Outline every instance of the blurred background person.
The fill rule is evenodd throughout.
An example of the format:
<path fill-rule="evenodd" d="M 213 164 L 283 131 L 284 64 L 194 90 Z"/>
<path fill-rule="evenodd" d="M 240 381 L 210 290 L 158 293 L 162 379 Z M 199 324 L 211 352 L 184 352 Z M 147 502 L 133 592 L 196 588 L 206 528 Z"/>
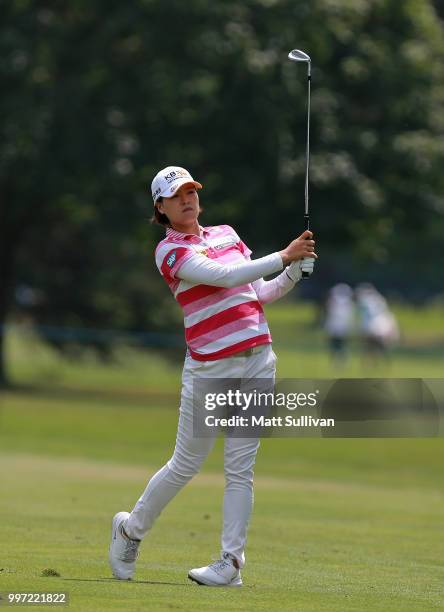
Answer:
<path fill-rule="evenodd" d="M 371 283 L 362 283 L 356 287 L 356 300 L 358 308 L 359 318 L 359 327 L 364 355 L 370 358 L 374 362 L 381 357 L 387 358 L 389 350 L 398 342 L 400 337 L 398 324 L 394 315 L 391 311 L 385 298 L 376 289 Z"/>
<path fill-rule="evenodd" d="M 324 328 L 327 335 L 329 349 L 334 367 L 342 367 L 347 357 L 349 342 L 354 329 L 355 319 L 355 307 L 353 297 L 353 292 L 350 286 L 344 283 L 339 283 L 331 288 L 328 295 L 325 307 L 325 313 Z"/>

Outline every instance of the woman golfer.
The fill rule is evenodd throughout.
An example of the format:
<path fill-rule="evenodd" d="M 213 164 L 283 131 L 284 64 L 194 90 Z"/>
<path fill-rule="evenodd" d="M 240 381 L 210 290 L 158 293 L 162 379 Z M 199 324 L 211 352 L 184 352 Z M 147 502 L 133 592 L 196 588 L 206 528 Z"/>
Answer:
<path fill-rule="evenodd" d="M 203 188 L 184 168 L 171 166 L 160 171 L 155 177 L 151 186 L 154 203 L 154 220 L 166 227 L 166 236 L 157 247 L 155 256 L 158 268 L 184 313 L 185 336 L 188 349 L 183 370 L 179 420 L 175 447 L 172 457 L 151 479 L 131 513 L 119 512 L 113 518 L 109 559 L 114 576 L 119 579 L 132 579 L 140 543 L 164 508 L 198 471 L 214 444 L 215 437 L 193 437 L 193 379 L 212 378 L 237 379 L 274 378 L 276 358 L 272 350 L 270 333 L 262 306 L 284 296 L 301 277 L 300 262 L 304 257 L 316 258 L 311 232 L 306 231 L 281 251 L 250 261 L 251 251 L 229 225 L 201 227 L 198 222 L 200 210 L 197 190 Z M 226 480 L 223 505 L 223 525 L 221 541 L 221 558 L 208 566 L 190 570 L 188 577 L 197 583 L 209 586 L 242 586 L 241 571 L 245 563 L 244 551 L 248 524 L 253 502 L 253 471 L 259 439 L 226 437 L 224 443 L 224 471 Z M 269 281 L 264 281 L 263 277 L 281 271 L 280 275 Z"/>

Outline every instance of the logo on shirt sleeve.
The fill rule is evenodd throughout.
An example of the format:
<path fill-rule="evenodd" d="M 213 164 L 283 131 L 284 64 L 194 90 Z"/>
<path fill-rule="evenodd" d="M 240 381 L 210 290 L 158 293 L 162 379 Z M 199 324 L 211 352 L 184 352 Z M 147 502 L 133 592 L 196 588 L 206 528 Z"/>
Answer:
<path fill-rule="evenodd" d="M 168 267 L 172 268 L 174 264 L 176 261 L 177 256 L 176 251 L 173 251 L 168 258 L 166 262 L 168 266 Z"/>

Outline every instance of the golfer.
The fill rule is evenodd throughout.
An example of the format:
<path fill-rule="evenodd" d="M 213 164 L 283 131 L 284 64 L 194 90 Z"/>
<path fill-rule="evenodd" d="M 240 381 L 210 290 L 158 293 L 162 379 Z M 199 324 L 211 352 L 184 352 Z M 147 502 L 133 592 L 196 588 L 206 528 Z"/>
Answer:
<path fill-rule="evenodd" d="M 254 260 L 250 259 L 251 251 L 229 225 L 201 227 L 198 221 L 200 210 L 198 192 L 203 187 L 183 168 L 169 165 L 155 176 L 151 187 L 154 204 L 154 221 L 166 227 L 166 237 L 158 244 L 155 255 L 157 267 L 183 311 L 187 352 L 183 369 L 181 398 L 176 443 L 172 457 L 151 479 L 131 512 L 118 512 L 113 519 L 109 559 L 113 574 L 118 579 L 128 580 L 133 576 L 140 543 L 165 507 L 199 470 L 214 444 L 215 437 L 193 437 L 193 380 L 205 378 L 274 378 L 276 357 L 272 349 L 272 340 L 262 306 L 283 297 L 301 277 L 300 262 L 304 257 L 316 258 L 311 232 L 306 231 L 282 250 Z M 248 525 L 253 503 L 253 470 L 260 439 L 226 437 L 224 443 L 224 459 L 225 485 L 220 559 L 204 567 L 190 570 L 188 577 L 199 584 L 210 586 L 242 586 L 241 571 L 245 563 L 244 551 Z M 262 278 L 280 271 L 279 275 L 268 282 Z"/>

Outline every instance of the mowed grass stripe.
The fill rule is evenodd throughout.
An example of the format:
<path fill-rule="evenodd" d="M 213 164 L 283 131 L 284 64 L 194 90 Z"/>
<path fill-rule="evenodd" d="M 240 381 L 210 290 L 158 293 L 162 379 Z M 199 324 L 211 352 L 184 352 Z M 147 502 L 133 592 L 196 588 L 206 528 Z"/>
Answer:
<path fill-rule="evenodd" d="M 0 449 L 10 452 L 97 459 L 119 463 L 161 466 L 169 459 L 173 451 L 178 417 L 178 406 L 170 408 L 153 403 L 133 404 L 122 399 L 111 403 L 94 398 L 74 400 L 68 391 L 65 396 L 31 396 L 26 393 L 3 393 L 0 409 Z M 336 483 L 342 481 L 363 482 L 405 488 L 416 487 L 435 489 L 444 492 L 442 469 L 444 462 L 444 438 L 428 439 L 300 439 L 263 439 L 257 456 L 257 475 Z M 204 464 L 204 471 L 216 472 L 222 469 L 222 440 L 218 440 L 215 449 Z"/>
<path fill-rule="evenodd" d="M 256 503 L 249 538 L 248 565 L 244 573 L 246 587 L 240 592 L 199 588 L 187 583 L 186 574 L 189 567 L 206 562 L 218 552 L 223 480 L 220 474 L 207 473 L 198 476 L 168 507 L 144 543 L 135 584 L 123 584 L 111 580 L 106 560 L 110 521 L 113 513 L 134 503 L 151 471 L 137 466 L 89 460 L 6 453 L 0 456 L 4 489 L 8 494 L 1 497 L 0 510 L 3 524 L 1 590 L 70 590 L 72 610 L 160 610 L 164 609 L 199 610 L 299 610 L 438 610 L 443 603 L 441 526 L 443 501 L 440 491 L 376 486 L 370 483 L 350 483 L 257 476 Z M 49 567 L 56 569 L 62 578 L 42 578 L 41 571 Z"/>

